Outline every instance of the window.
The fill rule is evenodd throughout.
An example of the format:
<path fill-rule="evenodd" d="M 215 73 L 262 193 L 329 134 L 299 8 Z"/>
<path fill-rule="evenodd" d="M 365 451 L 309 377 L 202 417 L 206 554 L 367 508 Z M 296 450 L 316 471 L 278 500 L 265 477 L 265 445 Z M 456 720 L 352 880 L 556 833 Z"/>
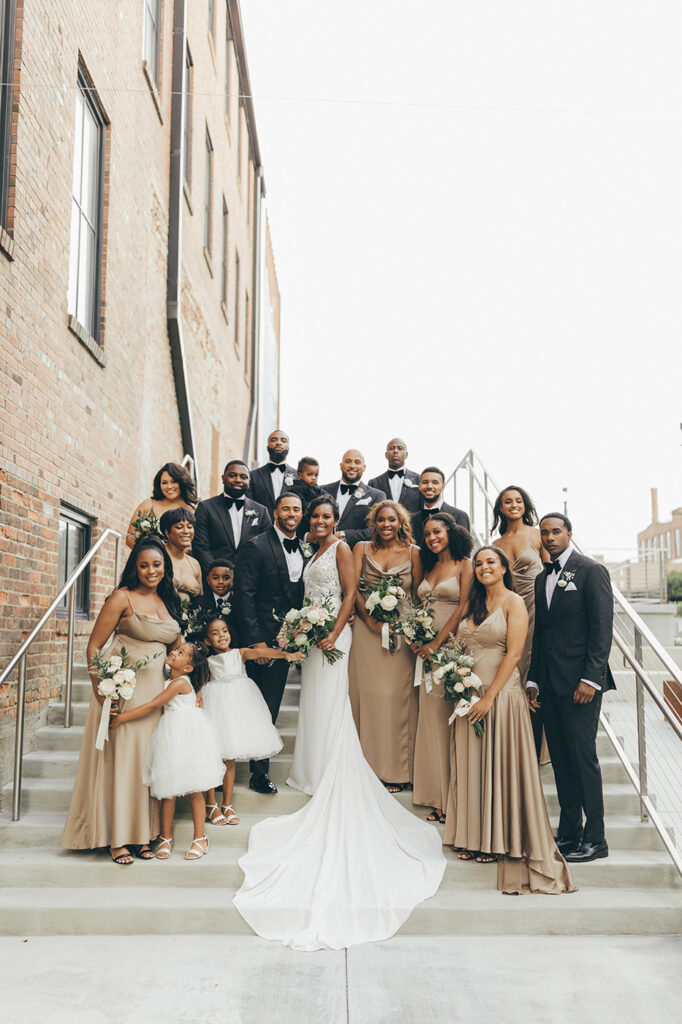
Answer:
<path fill-rule="evenodd" d="M 96 101 L 92 86 L 81 67 L 78 77 L 74 150 L 68 303 L 68 311 L 94 340 L 99 341 L 99 305 L 101 269 L 101 236 L 102 204 L 104 116 Z"/>
<path fill-rule="evenodd" d="M 208 0 L 207 6 L 208 10 L 208 33 L 211 38 L 214 39 L 215 33 L 215 0 Z"/>
<path fill-rule="evenodd" d="M 235 309 L 234 320 L 235 324 L 234 329 L 234 344 L 238 351 L 240 340 L 239 328 L 240 330 L 240 260 L 239 253 L 235 252 Z"/>
<path fill-rule="evenodd" d="M 231 74 L 232 54 L 231 56 L 232 39 L 229 12 L 227 12 L 226 21 L 225 59 L 225 115 L 229 120 L 230 114 L 230 94 Z"/>
<path fill-rule="evenodd" d="M 9 188 L 11 141 L 12 87 L 14 73 L 15 19 L 16 0 L 0 0 L 0 72 L 2 76 L 0 83 L 0 224 L 6 225 Z"/>
<path fill-rule="evenodd" d="M 191 147 L 192 125 L 191 95 L 192 89 L 192 74 L 193 64 L 189 48 L 186 52 L 183 88 L 183 135 L 184 157 L 184 176 L 186 187 L 191 188 Z"/>
<path fill-rule="evenodd" d="M 245 373 L 248 377 L 250 370 L 250 346 L 249 342 L 250 326 L 250 298 L 247 291 L 245 294 L 244 319 L 244 342 L 245 364 Z"/>
<path fill-rule="evenodd" d="M 211 239 L 212 203 L 213 179 L 213 148 L 211 138 L 207 127 L 206 135 L 205 173 L 204 184 L 204 246 L 209 255 L 211 252 Z"/>
<path fill-rule="evenodd" d="M 221 254 L 222 262 L 221 285 L 221 301 L 224 307 L 227 308 L 228 290 L 228 269 L 229 217 L 228 210 L 225 198 L 223 196 L 222 219 L 222 245 Z"/>
<path fill-rule="evenodd" d="M 63 504 L 60 510 L 58 564 L 58 588 L 62 587 L 90 548 L 92 521 L 89 517 Z M 89 599 L 90 579 L 89 566 L 81 575 L 74 589 L 75 611 L 77 619 L 87 619 L 89 612 Z M 66 596 L 57 611 L 58 617 L 66 617 L 68 610 L 68 600 Z"/>
<path fill-rule="evenodd" d="M 158 90 L 159 84 L 159 75 L 160 65 L 159 61 L 160 47 L 160 14 L 161 0 L 145 0 L 144 52 L 144 59 L 146 63 L 148 75 Z"/>

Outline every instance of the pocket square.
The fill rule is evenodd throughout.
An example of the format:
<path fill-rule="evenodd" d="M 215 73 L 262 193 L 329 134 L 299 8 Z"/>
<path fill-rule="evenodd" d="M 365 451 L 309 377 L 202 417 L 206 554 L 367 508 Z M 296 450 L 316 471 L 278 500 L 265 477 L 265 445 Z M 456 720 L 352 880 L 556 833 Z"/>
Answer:
<path fill-rule="evenodd" d="M 577 591 L 577 587 L 576 586 L 573 582 L 569 582 L 566 586 L 565 590 L 567 591 L 565 592 L 573 591 Z"/>
<path fill-rule="evenodd" d="M 371 496 L 361 500 L 358 500 L 357 505 L 366 505 L 371 504 L 372 500 Z"/>

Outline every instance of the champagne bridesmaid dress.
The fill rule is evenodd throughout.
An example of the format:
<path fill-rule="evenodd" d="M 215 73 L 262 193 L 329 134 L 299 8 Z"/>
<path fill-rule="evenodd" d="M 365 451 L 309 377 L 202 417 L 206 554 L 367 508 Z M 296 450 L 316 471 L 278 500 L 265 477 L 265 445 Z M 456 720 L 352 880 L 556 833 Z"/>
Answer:
<path fill-rule="evenodd" d="M 201 568 L 199 562 L 190 555 L 186 555 L 181 559 L 177 559 L 168 552 L 173 566 L 173 584 L 181 599 L 190 598 L 203 594 L 203 586 Z"/>
<path fill-rule="evenodd" d="M 358 615 L 353 626 L 353 638 L 349 661 L 349 692 L 353 715 L 365 758 L 382 782 L 412 783 L 414 750 L 418 710 L 417 690 L 414 686 L 414 656 L 404 640 L 393 654 L 382 648 L 381 637 L 368 628 Z M 412 585 L 412 565 L 409 551 L 404 562 L 385 573 L 369 553 L 370 543 L 365 542 L 362 573 L 373 587 L 387 576 L 397 577 L 399 584 L 409 597 Z"/>
<path fill-rule="evenodd" d="M 431 693 L 427 693 L 423 676 L 419 689 L 419 713 L 414 756 L 414 788 L 413 803 L 446 810 L 450 780 L 450 726 L 448 721 L 454 707 L 453 702 L 443 700 L 443 686 L 433 685 Z M 432 597 L 434 602 L 430 607 L 436 631 L 440 631 L 459 605 L 460 593 L 458 576 L 441 581 L 433 589 L 427 579 L 422 580 L 417 593 L 420 601 Z"/>
<path fill-rule="evenodd" d="M 528 614 L 529 624 L 527 637 L 518 666 L 522 684 L 525 686 L 530 665 L 535 619 L 535 579 L 545 569 L 536 549 L 529 540 L 517 558 L 511 565 L 512 579 L 515 591 L 525 602 Z M 539 762 L 544 765 L 551 761 L 542 723 L 542 709 L 534 713 L 531 720 Z"/>
<path fill-rule="evenodd" d="M 515 668 L 510 679 L 498 694 L 485 720 L 485 734 L 478 738 L 466 716 L 456 718 L 452 728 L 451 749 L 453 765 L 443 842 L 459 848 L 498 855 L 498 889 L 506 893 L 543 893 L 554 894 L 575 891 L 570 872 L 554 841 L 541 785 L 529 713 L 519 671 Z M 457 635 L 475 660 L 474 670 L 483 682 L 482 693 L 492 684 L 498 668 L 506 653 L 507 623 L 502 609 L 498 608 L 475 629 L 468 618 L 461 623 Z"/>
<path fill-rule="evenodd" d="M 111 731 L 102 751 L 94 749 L 101 715 L 101 708 L 93 693 L 87 718 L 70 808 L 60 845 L 68 849 L 91 849 L 110 846 L 119 847 L 131 844 L 147 844 L 159 834 L 158 804 L 142 781 L 147 746 L 161 713 L 161 709 Z M 119 622 L 108 655 L 119 654 L 124 646 L 131 664 L 148 656 L 150 662 L 139 672 L 132 697 L 121 705 L 121 710 L 130 710 L 153 699 L 164 690 L 164 664 L 168 646 L 174 643 L 180 632 L 176 622 L 138 613 L 133 609 L 133 614 Z"/>

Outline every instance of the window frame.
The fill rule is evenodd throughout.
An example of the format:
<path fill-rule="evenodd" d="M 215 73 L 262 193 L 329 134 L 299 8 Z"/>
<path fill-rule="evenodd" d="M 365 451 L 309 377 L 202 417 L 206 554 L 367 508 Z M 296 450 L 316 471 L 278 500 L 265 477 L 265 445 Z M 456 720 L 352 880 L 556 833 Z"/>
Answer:
<path fill-rule="evenodd" d="M 226 199 L 223 193 L 222 202 L 222 254 L 221 277 L 221 302 L 224 312 L 227 313 L 227 308 L 229 292 L 229 211 Z"/>
<path fill-rule="evenodd" d="M 57 583 L 60 590 L 92 545 L 92 532 L 95 520 L 90 516 L 66 502 L 61 502 L 59 512 L 60 529 L 63 521 L 67 524 L 66 561 L 62 571 L 59 552 L 57 566 Z M 75 612 L 75 618 L 80 621 L 88 621 L 90 617 L 90 603 L 91 589 L 90 566 L 87 566 L 82 575 L 82 594 L 79 602 L 78 585 L 76 583 L 75 596 L 76 603 Z M 68 565 L 68 528 L 73 528 L 82 533 L 83 543 L 79 548 L 79 557 L 75 565 Z M 64 597 L 64 603 L 57 608 L 56 615 L 58 619 L 68 619 L 68 597 Z M 62 545 L 58 543 L 58 550 Z"/>
<path fill-rule="evenodd" d="M 16 46 L 16 0 L 0 0 L 0 88 L 2 92 L 0 99 L 0 226 L 7 228 L 11 172 L 12 112 L 14 88 L 14 66 Z"/>
<path fill-rule="evenodd" d="M 235 301 L 234 324 L 234 345 L 238 355 L 240 351 L 240 339 L 239 335 L 240 325 L 240 266 L 241 262 L 238 250 L 235 248 Z"/>
<path fill-rule="evenodd" d="M 186 45 L 185 64 L 183 78 L 183 101 L 185 105 L 183 121 L 183 143 L 184 147 L 183 162 L 183 184 L 191 195 L 192 177 L 192 134 L 193 130 L 192 107 L 193 83 L 193 62 L 189 45 Z"/>
<path fill-rule="evenodd" d="M 161 70 L 161 37 L 162 15 L 162 0 L 144 0 L 143 58 L 146 63 L 149 76 L 158 92 L 160 88 Z M 155 28 L 154 41 L 153 47 L 148 47 L 148 26 L 150 19 Z M 152 6 L 156 13 L 154 18 L 152 12 Z M 151 55 L 153 62 L 149 60 Z"/>
<path fill-rule="evenodd" d="M 208 255 L 212 256 L 212 225 L 214 174 L 214 148 L 208 126 L 206 123 L 205 138 L 205 162 L 204 185 L 204 203 L 203 245 Z"/>

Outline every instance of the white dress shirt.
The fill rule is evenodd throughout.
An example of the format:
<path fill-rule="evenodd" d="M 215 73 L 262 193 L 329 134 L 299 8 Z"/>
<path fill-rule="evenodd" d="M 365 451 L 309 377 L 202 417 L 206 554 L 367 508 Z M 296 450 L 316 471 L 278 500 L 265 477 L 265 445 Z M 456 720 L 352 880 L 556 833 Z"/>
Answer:
<path fill-rule="evenodd" d="M 430 512 L 436 512 L 441 510 L 443 504 L 443 500 L 442 495 L 437 502 L 432 505 L 427 505 L 425 501 L 424 506 L 424 510 L 428 510 Z"/>
<path fill-rule="evenodd" d="M 242 530 L 245 507 L 244 505 L 240 508 L 233 504 L 228 510 L 232 526 L 234 538 L 235 548 L 239 546 Z"/>
<path fill-rule="evenodd" d="M 399 502 L 404 480 L 404 469 L 402 477 L 397 475 L 389 478 L 389 486 L 392 498 L 395 502 Z"/>
<path fill-rule="evenodd" d="M 546 575 L 545 589 L 545 593 L 548 609 L 560 576 L 563 571 L 568 560 L 575 549 L 571 542 L 568 546 L 556 560 L 560 566 L 560 572 L 553 571 Z M 582 681 L 586 683 L 598 691 L 601 691 L 601 686 L 589 680 L 583 679 Z M 539 689 L 537 683 L 529 679 L 526 683 L 526 689 L 531 688 Z"/>
<path fill-rule="evenodd" d="M 270 474 L 271 476 L 273 491 L 275 499 L 276 501 L 282 491 L 286 469 L 284 462 L 282 465 L 282 470 L 278 469 Z M 268 465 L 281 465 L 272 462 Z"/>
<path fill-rule="evenodd" d="M 341 480 L 338 489 L 336 498 L 339 509 L 339 518 L 342 515 L 355 489 L 361 485 L 359 480 L 354 483 L 356 484 L 351 485 L 351 490 L 342 493 L 341 488 L 341 484 L 345 485 L 345 481 Z"/>
<path fill-rule="evenodd" d="M 290 582 L 297 582 L 300 580 L 303 568 L 303 555 L 299 545 L 294 552 L 289 552 L 284 546 L 284 541 L 290 539 L 295 540 L 296 538 L 289 538 L 275 525 L 275 530 L 281 542 L 287 566 Z"/>

